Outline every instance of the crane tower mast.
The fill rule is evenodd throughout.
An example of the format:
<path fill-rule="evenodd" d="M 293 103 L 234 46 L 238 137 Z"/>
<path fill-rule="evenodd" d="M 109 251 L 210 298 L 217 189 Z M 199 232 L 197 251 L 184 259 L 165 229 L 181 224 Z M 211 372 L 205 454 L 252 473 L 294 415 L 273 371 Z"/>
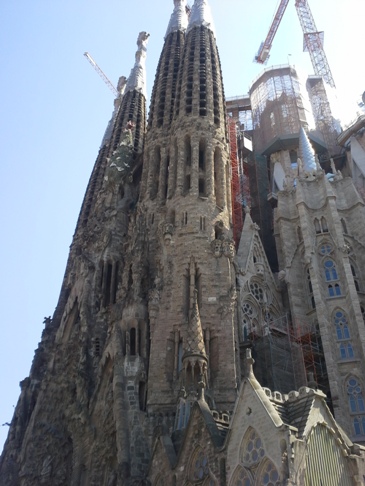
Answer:
<path fill-rule="evenodd" d="M 304 48 L 309 52 L 314 71 L 317 76 L 321 76 L 328 85 L 335 87 L 333 77 L 323 47 L 323 32 L 318 32 L 307 0 L 296 0 L 295 5 L 297 12 L 304 36 Z M 269 56 L 273 41 L 288 4 L 290 0 L 281 0 L 278 8 L 271 25 L 267 36 L 265 40 L 261 45 L 257 55 L 255 57 L 255 61 L 262 64 L 266 62 Z"/>
<path fill-rule="evenodd" d="M 333 78 L 323 47 L 323 32 L 318 32 L 307 0 L 296 0 L 295 5 L 303 32 L 304 36 L 304 48 L 309 52 L 314 71 L 317 76 L 322 76 L 325 82 L 329 85 L 334 88 L 335 84 Z"/>

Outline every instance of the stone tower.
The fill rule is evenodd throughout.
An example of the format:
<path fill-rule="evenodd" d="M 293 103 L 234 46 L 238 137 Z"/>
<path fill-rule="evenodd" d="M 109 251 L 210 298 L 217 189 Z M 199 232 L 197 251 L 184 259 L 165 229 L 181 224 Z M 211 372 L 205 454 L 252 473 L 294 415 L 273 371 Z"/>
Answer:
<path fill-rule="evenodd" d="M 236 359 L 234 351 L 234 310 L 235 288 L 233 260 L 234 250 L 231 234 L 231 213 L 229 163 L 222 78 L 211 13 L 206 1 L 196 1 L 192 9 L 187 29 L 181 9 L 186 2 L 175 2 L 175 17 L 171 20 L 158 68 L 152 100 L 149 127 L 147 132 L 140 204 L 147 220 L 148 258 L 149 272 L 153 282 L 149 303 L 149 317 L 151 328 L 151 342 L 148 395 L 148 409 L 150 413 L 163 410 L 173 411 L 181 384 L 182 357 L 187 345 L 187 327 L 196 292 L 209 368 L 207 375 L 207 392 L 222 408 L 231 408 L 235 400 L 236 378 Z M 228 349 L 231 359 L 227 360 Z"/>
<path fill-rule="evenodd" d="M 175 0 L 173 13 L 169 23 L 154 85 L 147 133 L 146 128 L 145 56 L 148 34 L 143 32 L 138 36 L 135 64 L 128 79 L 121 78 L 118 87 L 120 92 L 87 188 L 72 244 L 59 302 L 52 320 L 48 319 L 29 377 L 22 384 L 22 391 L 2 459 L 0 484 L 13 485 L 65 484 L 74 485 L 143 483 L 150 455 L 153 432 L 156 426 L 171 427 L 174 422 L 177 401 L 182 388 L 196 395 L 202 383 L 209 403 L 232 411 L 237 393 L 237 358 L 235 350 L 235 303 L 234 247 L 231 238 L 231 214 L 229 162 L 222 77 L 211 14 L 206 1 L 196 0 L 188 20 L 185 0 Z"/>
<path fill-rule="evenodd" d="M 270 128 L 261 143 L 273 171 L 269 198 L 274 208 L 274 226 L 280 272 L 275 276 L 249 207 L 245 208 L 245 220 L 236 256 L 232 233 L 232 213 L 230 159 L 222 76 L 212 17 L 207 0 L 196 0 L 190 11 L 185 0 L 174 0 L 174 9 L 169 22 L 153 88 L 149 120 L 146 127 L 145 59 L 148 33 L 140 32 L 134 66 L 128 79 L 121 78 L 118 87 L 120 92 L 87 188 L 71 248 L 59 301 L 53 318 L 48 318 L 29 376 L 21 384 L 21 392 L 0 464 L 0 486 L 127 486 L 275 484 L 328 484 L 332 486 L 362 484 L 365 450 L 351 442 L 331 414 L 326 399 L 340 425 L 353 437 L 365 441 L 365 411 L 362 380 L 365 372 L 364 285 L 361 275 L 365 262 L 365 207 L 351 179 L 342 177 L 332 161 L 332 173 L 325 175 L 311 146 L 292 68 L 266 73 L 261 81 L 270 85 L 274 76 L 291 86 L 291 97 L 279 96 L 277 101 L 257 99 L 257 117 Z M 296 109 L 295 124 L 289 123 L 278 143 L 279 115 L 286 119 Z M 309 345 L 315 358 L 309 365 L 305 353 Z"/>
<path fill-rule="evenodd" d="M 337 171 L 332 160 L 332 173 L 325 174 L 319 164 L 305 131 L 301 128 L 297 177 L 287 175 L 283 190 L 278 193 L 278 205 L 275 211 L 275 230 L 279 262 L 286 282 L 295 336 L 302 344 L 303 355 L 310 346 L 314 357 L 308 368 L 315 376 L 321 388 L 331 400 L 336 419 L 343 428 L 359 438 L 365 434 L 362 426 L 365 410 L 362 402 L 358 405 L 355 399 L 349 401 L 349 397 L 357 395 L 364 372 L 365 354 L 365 344 L 363 284 L 360 271 L 364 264 L 363 242 L 365 237 L 363 223 L 365 214 L 364 203 L 350 178 L 345 178 Z"/>

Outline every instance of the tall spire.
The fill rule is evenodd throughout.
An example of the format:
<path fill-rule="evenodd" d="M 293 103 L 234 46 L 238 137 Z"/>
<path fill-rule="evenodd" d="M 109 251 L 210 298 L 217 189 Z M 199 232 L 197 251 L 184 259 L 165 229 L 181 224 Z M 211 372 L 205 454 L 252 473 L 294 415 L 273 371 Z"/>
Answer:
<path fill-rule="evenodd" d="M 166 32 L 165 39 L 169 34 L 173 32 L 180 31 L 185 32 L 187 28 L 188 24 L 188 18 L 186 10 L 186 0 L 174 0 L 175 7 L 170 19 L 170 21 Z"/>
<path fill-rule="evenodd" d="M 312 172 L 317 170 L 317 166 L 314 151 L 311 145 L 307 135 L 302 126 L 299 133 L 299 156 L 301 157 L 304 171 L 308 172 Z"/>
<path fill-rule="evenodd" d="M 194 4 L 191 11 L 188 28 L 187 29 L 187 33 L 195 27 L 205 26 L 212 31 L 215 36 L 215 30 L 214 23 L 210 7 L 207 0 L 195 0 Z"/>
<path fill-rule="evenodd" d="M 145 63 L 146 57 L 148 37 L 151 35 L 146 32 L 140 32 L 138 37 L 137 42 L 138 49 L 135 56 L 135 64 L 128 79 L 125 92 L 136 90 L 139 91 L 147 98 L 146 87 L 146 80 Z"/>

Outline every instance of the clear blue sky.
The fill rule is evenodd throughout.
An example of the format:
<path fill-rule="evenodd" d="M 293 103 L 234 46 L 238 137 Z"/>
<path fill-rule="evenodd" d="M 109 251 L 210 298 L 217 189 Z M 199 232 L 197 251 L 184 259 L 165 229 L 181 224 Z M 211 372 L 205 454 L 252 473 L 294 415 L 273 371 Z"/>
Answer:
<path fill-rule="evenodd" d="M 32 359 L 43 329 L 43 317 L 52 314 L 56 305 L 65 267 L 68 252 L 83 196 L 102 137 L 113 108 L 113 95 L 82 55 L 88 50 L 115 85 L 120 75 L 128 75 L 133 64 L 138 31 L 145 30 L 151 33 L 148 49 L 148 91 L 151 91 L 156 67 L 173 4 L 172 0 L 22 0 L 10 1 L 3 0 L 0 4 L 0 58 L 2 75 L 0 79 L 0 205 L 2 272 L 0 291 L 2 349 L 0 356 L 0 450 L 9 428 L 1 424 L 10 422 L 19 394 L 19 382 L 28 375 Z M 216 25 L 217 40 L 221 57 L 226 96 L 246 94 L 250 83 L 263 67 L 251 63 L 260 43 L 264 39 L 278 3 L 277 0 L 210 0 Z M 339 92 L 339 98 L 346 101 L 347 111 L 356 115 L 350 105 L 365 89 L 365 71 L 363 51 L 363 36 L 365 12 L 365 0 L 309 0 L 319 30 L 325 30 L 325 48 Z M 287 64 L 288 54 L 292 63 L 312 74 L 308 53 L 302 53 L 302 35 L 293 0 L 291 0 L 274 44 L 269 64 Z"/>

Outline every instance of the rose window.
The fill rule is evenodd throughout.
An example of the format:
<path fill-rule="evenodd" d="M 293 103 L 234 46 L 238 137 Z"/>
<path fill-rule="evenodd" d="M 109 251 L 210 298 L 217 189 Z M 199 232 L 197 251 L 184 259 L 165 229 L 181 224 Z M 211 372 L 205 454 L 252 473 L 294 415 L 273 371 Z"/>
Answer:
<path fill-rule="evenodd" d="M 246 442 L 246 446 L 243 455 L 243 461 L 245 464 L 252 465 L 258 463 L 265 456 L 265 452 L 263 446 L 262 441 L 258 434 L 253 430 L 252 430 L 249 435 Z"/>
<path fill-rule="evenodd" d="M 233 486 L 253 486 L 253 483 L 250 478 L 248 473 L 245 469 L 241 468 L 240 469 L 237 474 L 236 472 L 236 477 L 233 483 Z"/>
<path fill-rule="evenodd" d="M 332 246 L 330 244 L 326 243 L 324 244 L 322 244 L 319 249 L 320 254 L 324 256 L 327 255 L 329 255 L 332 251 Z"/>
<path fill-rule="evenodd" d="M 253 307 L 247 302 L 245 302 L 242 306 L 242 310 L 244 314 L 250 317 L 253 317 L 255 313 Z"/>
<path fill-rule="evenodd" d="M 268 462 L 262 474 L 262 478 L 260 482 L 263 486 L 280 486 L 279 474 L 274 465 L 270 462 Z"/>
<path fill-rule="evenodd" d="M 193 463 L 193 480 L 196 481 L 201 480 L 206 476 L 209 474 L 208 460 L 206 456 L 203 451 L 200 451 L 196 456 Z"/>
<path fill-rule="evenodd" d="M 264 291 L 260 285 L 257 283 L 255 282 L 250 284 L 250 290 L 253 295 L 258 302 L 262 303 L 264 300 Z"/>

